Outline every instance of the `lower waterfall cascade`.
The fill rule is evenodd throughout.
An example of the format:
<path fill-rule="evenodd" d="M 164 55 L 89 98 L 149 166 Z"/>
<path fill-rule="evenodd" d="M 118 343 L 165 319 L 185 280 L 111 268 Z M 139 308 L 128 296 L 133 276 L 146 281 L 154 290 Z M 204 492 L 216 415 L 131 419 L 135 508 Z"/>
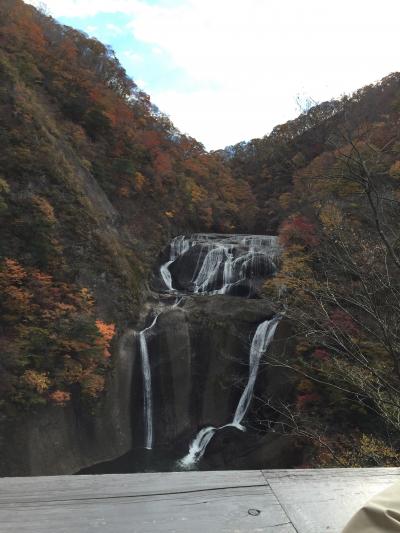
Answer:
<path fill-rule="evenodd" d="M 179 461 L 179 465 L 185 468 L 189 468 L 195 465 L 204 455 L 207 445 L 218 430 L 228 427 L 234 427 L 242 431 L 246 431 L 242 423 L 250 404 L 253 394 L 254 386 L 261 357 L 267 351 L 268 347 L 272 341 L 278 324 L 281 318 L 279 315 L 272 319 L 264 321 L 258 326 L 253 338 L 250 350 L 249 367 L 249 375 L 247 384 L 241 396 L 233 418 L 232 422 L 216 428 L 211 426 L 201 429 L 191 444 L 187 455 Z"/>
<path fill-rule="evenodd" d="M 142 372 L 143 424 L 143 447 L 149 451 L 158 446 L 154 431 L 154 420 L 153 381 L 152 370 L 154 356 L 161 358 L 163 353 L 152 354 L 148 342 L 155 339 L 159 333 L 158 319 L 168 311 L 179 306 L 188 299 L 210 297 L 230 297 L 233 305 L 240 304 L 241 299 L 258 298 L 257 289 L 265 278 L 275 274 L 281 250 L 275 236 L 245 235 L 195 234 L 190 236 L 179 235 L 170 242 L 168 260 L 163 262 L 159 269 L 159 278 L 162 285 L 159 295 L 166 294 L 175 297 L 175 303 L 165 303 L 162 310 L 154 311 L 150 325 L 137 333 Z M 282 316 L 277 315 L 255 324 L 248 359 L 248 370 L 247 383 L 231 416 L 231 422 L 218 426 L 209 425 L 201 428 L 189 446 L 189 452 L 176 463 L 179 468 L 186 469 L 194 468 L 203 457 L 208 444 L 218 431 L 227 427 L 233 427 L 241 431 L 247 430 L 242 424 L 251 403 L 261 358 L 268 350 Z"/>

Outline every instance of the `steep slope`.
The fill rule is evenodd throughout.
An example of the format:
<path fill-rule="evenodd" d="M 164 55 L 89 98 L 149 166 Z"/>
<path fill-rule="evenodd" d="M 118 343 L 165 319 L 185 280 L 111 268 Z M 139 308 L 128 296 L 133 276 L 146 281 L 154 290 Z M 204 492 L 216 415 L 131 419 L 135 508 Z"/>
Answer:
<path fill-rule="evenodd" d="M 396 73 L 337 102 L 328 102 L 315 107 L 295 120 L 276 128 L 270 136 L 228 149 L 227 157 L 235 176 L 248 176 L 259 202 L 260 214 L 279 232 L 284 251 L 280 273 L 265 285 L 265 295 L 277 301 L 276 310 L 284 309 L 294 328 L 296 349 L 285 365 L 298 373 L 297 397 L 291 405 L 275 405 L 275 410 L 286 417 L 284 430 L 298 436 L 299 440 L 309 442 L 309 463 L 320 465 L 338 464 L 345 466 L 399 464 L 400 428 L 399 424 L 400 360 L 400 284 L 400 144 L 399 134 L 400 112 L 400 75 Z"/>
<path fill-rule="evenodd" d="M 130 378 L 138 359 L 132 328 L 144 327 L 151 303 L 149 283 L 160 252 L 173 236 L 198 232 L 275 234 L 278 230 L 285 250 L 279 275 L 265 284 L 264 293 L 292 322 L 296 347 L 287 351 L 287 361 L 275 361 L 276 366 L 286 366 L 299 376 L 292 404 L 273 403 L 269 396 L 262 399 L 269 408 L 258 413 L 268 430 L 288 432 L 309 450 L 310 464 L 398 464 L 400 371 L 399 205 L 400 147 L 398 136 L 400 101 L 400 77 L 397 73 L 338 101 L 322 103 L 296 119 L 274 129 L 269 136 L 208 154 L 200 143 L 180 133 L 126 74 L 111 49 L 82 33 L 62 25 L 19 0 L 0 0 L 0 389 L 2 472 L 53 472 L 57 454 L 49 454 L 40 431 L 60 439 L 63 472 L 118 456 L 132 448 L 130 401 L 136 401 Z"/>
<path fill-rule="evenodd" d="M 7 355 L 3 360 L 2 386 L 5 397 L 3 406 L 12 411 L 14 406 L 48 402 L 56 390 L 61 403 L 69 401 L 71 395 L 97 397 L 102 392 L 105 369 L 110 363 L 103 353 L 114 334 L 118 337 L 126 326 L 137 319 L 141 300 L 146 290 L 145 281 L 154 260 L 171 233 L 208 228 L 224 231 L 251 225 L 251 215 L 238 209 L 241 203 L 255 205 L 249 186 L 242 180 L 234 180 L 218 156 L 207 154 L 199 143 L 180 134 L 126 75 L 111 49 L 75 30 L 63 26 L 19 0 L 0 0 L 0 44 L 1 228 L 0 241 L 3 327 L 2 344 Z M 51 362 L 45 363 L 41 355 L 45 349 L 53 354 Z M 87 372 L 97 382 L 89 387 L 84 384 Z"/>
<path fill-rule="evenodd" d="M 147 281 L 160 251 L 172 235 L 186 231 L 210 229 L 225 231 L 250 227 L 255 216 L 240 209 L 241 204 L 256 205 L 248 183 L 234 179 L 218 155 L 209 155 L 197 141 L 180 134 L 126 75 L 111 49 L 71 28 L 63 26 L 20 0 L 0 0 L 0 340 L 0 411 L 3 472 L 51 471 L 52 454 L 40 447 L 46 443 L 38 434 L 38 428 L 60 435 L 59 445 L 63 453 L 63 471 L 72 471 L 97 460 L 104 460 L 127 451 L 131 445 L 129 393 L 134 353 L 131 330 L 141 314 L 149 291 Z"/>

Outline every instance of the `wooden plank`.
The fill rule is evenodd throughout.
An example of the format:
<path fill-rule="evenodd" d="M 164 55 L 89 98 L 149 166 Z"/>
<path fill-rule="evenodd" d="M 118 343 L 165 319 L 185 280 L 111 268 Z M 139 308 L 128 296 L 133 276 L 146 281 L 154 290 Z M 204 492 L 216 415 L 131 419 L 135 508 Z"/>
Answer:
<path fill-rule="evenodd" d="M 348 469 L 190 472 L 89 476 L 62 476 L 0 479 L 0 533 L 92 533 L 100 531 L 104 533 L 222 533 L 324 533 L 339 533 L 352 514 L 372 496 L 400 478 L 400 469 L 386 468 L 368 469 Z"/>
<path fill-rule="evenodd" d="M 1 503 L 0 508 L 0 533 L 11 533 L 89 533 L 101 531 L 105 533 L 155 533 L 159 532 L 194 533 L 198 532 L 247 533 L 265 532 L 270 533 L 296 533 L 259 470 L 246 472 L 199 472 L 97 476 L 66 476 L 42 478 L 7 478 L 0 480 Z"/>
<path fill-rule="evenodd" d="M 351 517 L 366 501 L 385 488 L 396 481 L 400 480 L 400 468 L 366 468 L 364 469 L 276 470 L 263 471 L 265 478 L 296 529 L 300 533 L 321 533 L 325 531 L 332 533 L 340 533 L 344 526 Z"/>
<path fill-rule="evenodd" d="M 53 500 L 92 498 L 100 497 L 104 498 L 127 497 L 158 494 L 162 494 L 197 491 L 203 487 L 208 490 L 261 485 L 266 486 L 265 480 L 260 470 L 250 471 L 224 471 L 202 472 L 176 472 L 112 475 L 53 476 L 39 477 L 0 478 L 0 508 L 3 503 L 14 502 L 27 502 Z"/>

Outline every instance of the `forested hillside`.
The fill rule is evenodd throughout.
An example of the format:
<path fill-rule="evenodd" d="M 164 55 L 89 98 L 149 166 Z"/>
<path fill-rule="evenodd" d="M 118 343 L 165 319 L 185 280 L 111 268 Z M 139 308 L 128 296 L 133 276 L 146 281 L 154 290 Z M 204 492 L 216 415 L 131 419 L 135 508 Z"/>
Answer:
<path fill-rule="evenodd" d="M 259 216 L 279 226 L 279 236 L 284 249 L 280 273 L 265 286 L 265 295 L 277 301 L 277 308 L 285 312 L 294 327 L 296 351 L 286 364 L 298 374 L 297 393 L 291 405 L 271 405 L 272 412 L 283 417 L 282 430 L 299 436 L 300 440 L 315 444 L 309 457 L 311 464 L 339 464 L 346 466 L 398 464 L 400 439 L 400 199 L 400 74 L 392 74 L 377 84 L 363 88 L 350 97 L 316 106 L 295 120 L 276 128 L 271 135 L 229 148 L 226 152 L 234 176 L 247 178 L 258 200 Z"/>
<path fill-rule="evenodd" d="M 144 282 L 155 257 L 170 235 L 189 230 L 229 231 L 250 227 L 254 221 L 255 201 L 247 181 L 233 178 L 219 156 L 207 153 L 201 144 L 177 131 L 166 116 L 159 113 L 150 100 L 127 76 L 110 48 L 69 27 L 65 27 L 20 0 L 0 0 L 0 221 L 1 349 L 1 376 L 2 406 L 8 409 L 50 402 L 63 404 L 71 399 L 71 394 L 90 399 L 98 397 L 104 388 L 104 373 L 110 364 L 108 346 L 118 327 L 136 320 Z"/>
<path fill-rule="evenodd" d="M 306 464 L 343 465 L 398 464 L 400 441 L 400 74 L 394 74 L 347 97 L 315 106 L 292 121 L 275 128 L 270 135 L 209 154 L 200 143 L 177 130 L 127 75 L 110 48 L 74 29 L 58 24 L 54 19 L 19 0 L 0 0 L 0 410 L 9 418 L 40 405 L 55 404 L 61 407 L 75 401 L 90 409 L 104 393 L 107 371 L 113 367 L 114 346 L 122 330 L 137 321 L 155 258 L 171 237 L 187 232 L 203 232 L 279 234 L 284 250 L 279 274 L 266 284 L 263 292 L 292 323 L 296 348 L 285 363 L 270 361 L 296 371 L 296 393 L 291 404 L 277 404 L 267 399 L 268 409 L 260 415 L 268 429 L 279 415 L 282 431 L 296 436 L 309 451 Z"/>

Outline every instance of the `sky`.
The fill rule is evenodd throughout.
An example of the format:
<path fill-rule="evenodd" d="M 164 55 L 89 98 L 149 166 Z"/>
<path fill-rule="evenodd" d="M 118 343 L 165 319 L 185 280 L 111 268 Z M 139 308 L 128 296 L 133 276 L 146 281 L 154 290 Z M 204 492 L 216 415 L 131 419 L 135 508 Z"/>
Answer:
<path fill-rule="evenodd" d="M 400 0 L 70 0 L 25 0 L 35 5 L 45 4 L 50 14 L 59 21 L 79 29 L 113 47 L 121 63 L 140 88 L 147 92 L 156 106 L 170 117 L 176 127 L 203 143 L 207 149 L 216 149 L 268 134 L 274 126 L 296 117 L 309 99 L 320 102 L 346 94 L 400 69 L 399 34 Z"/>

